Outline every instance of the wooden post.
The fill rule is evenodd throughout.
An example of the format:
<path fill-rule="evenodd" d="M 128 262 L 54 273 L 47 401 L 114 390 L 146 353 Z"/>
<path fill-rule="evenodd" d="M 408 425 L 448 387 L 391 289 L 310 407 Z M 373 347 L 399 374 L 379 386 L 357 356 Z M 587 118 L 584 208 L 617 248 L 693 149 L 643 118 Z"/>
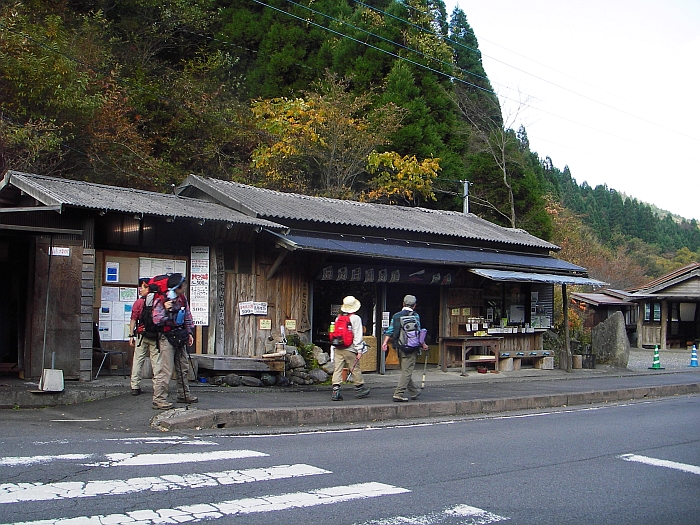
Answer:
<path fill-rule="evenodd" d="M 666 300 L 662 300 L 661 305 L 661 315 L 660 338 L 660 350 L 666 350 L 667 346 L 667 332 L 668 314 L 667 307 L 668 309 L 668 304 Z"/>
<path fill-rule="evenodd" d="M 572 360 L 570 342 L 568 308 L 568 298 L 566 284 L 562 284 L 563 317 L 565 340 L 565 348 L 563 353 L 565 357 L 565 369 L 567 372 L 571 372 L 571 364 Z"/>

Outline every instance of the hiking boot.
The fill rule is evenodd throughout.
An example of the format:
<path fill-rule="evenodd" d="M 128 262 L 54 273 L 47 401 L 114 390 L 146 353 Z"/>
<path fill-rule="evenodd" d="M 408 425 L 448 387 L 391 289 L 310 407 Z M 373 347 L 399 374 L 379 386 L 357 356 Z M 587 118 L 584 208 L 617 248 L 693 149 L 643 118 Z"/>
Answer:
<path fill-rule="evenodd" d="M 198 398 L 194 396 L 178 396 L 177 398 L 177 402 L 180 403 L 196 403 L 198 402 Z"/>
<path fill-rule="evenodd" d="M 392 398 L 394 402 L 407 402 L 410 400 L 406 397 L 402 396 L 393 396 Z"/>
<path fill-rule="evenodd" d="M 370 388 L 367 386 L 363 384 L 364 385 L 356 386 L 355 389 L 355 397 L 358 398 L 364 398 L 368 396 L 370 392 Z"/>
<path fill-rule="evenodd" d="M 133 396 L 137 396 L 141 394 L 141 390 L 142 389 L 138 388 L 133 389 L 132 387 L 131 391 L 131 395 Z"/>
<path fill-rule="evenodd" d="M 152 407 L 153 409 L 158 410 L 166 410 L 171 409 L 175 406 L 171 403 L 167 402 L 153 402 Z"/>
<path fill-rule="evenodd" d="M 332 401 L 341 401 L 344 399 L 343 398 L 340 392 L 340 387 L 334 387 L 332 391 L 332 398 L 331 396 Z"/>

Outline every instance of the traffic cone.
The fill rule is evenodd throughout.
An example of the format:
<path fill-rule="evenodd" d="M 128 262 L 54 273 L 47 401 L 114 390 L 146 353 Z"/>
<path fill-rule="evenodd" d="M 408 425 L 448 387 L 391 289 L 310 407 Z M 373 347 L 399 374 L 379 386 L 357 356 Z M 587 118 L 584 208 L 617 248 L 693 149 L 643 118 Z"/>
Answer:
<path fill-rule="evenodd" d="M 691 355 L 690 367 L 698 367 L 698 361 L 697 354 L 696 345 L 693 345 Z"/>
<path fill-rule="evenodd" d="M 659 349 L 657 344 L 655 347 L 653 359 L 653 363 L 651 367 L 648 368 L 650 369 L 654 369 L 658 370 L 665 369 L 661 366 L 660 362 Z"/>

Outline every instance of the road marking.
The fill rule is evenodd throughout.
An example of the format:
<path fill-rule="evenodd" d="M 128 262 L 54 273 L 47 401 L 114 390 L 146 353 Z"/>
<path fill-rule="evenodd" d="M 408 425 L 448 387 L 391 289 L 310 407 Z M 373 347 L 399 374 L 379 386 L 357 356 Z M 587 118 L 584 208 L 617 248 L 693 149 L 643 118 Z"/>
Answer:
<path fill-rule="evenodd" d="M 50 422 L 94 422 L 101 421 L 101 419 L 99 418 L 91 418 L 89 419 L 51 419 Z"/>
<path fill-rule="evenodd" d="M 409 493 L 408 489 L 375 482 L 332 487 L 310 491 L 224 501 L 219 503 L 209 503 L 154 510 L 142 510 L 130 512 L 124 514 L 98 515 L 69 518 L 60 518 L 16 523 L 12 525 L 63 525 L 80 523 L 82 525 L 135 525 L 153 525 L 165 523 L 182 523 L 213 519 L 234 515 L 242 515 L 325 505 L 396 494 Z"/>
<path fill-rule="evenodd" d="M 59 460 L 86 460 L 94 456 L 91 454 L 64 454 L 62 455 L 44 455 L 24 457 L 4 457 L 0 458 L 0 466 L 24 466 L 43 463 L 46 463 Z"/>
<path fill-rule="evenodd" d="M 664 460 L 633 454 L 626 454 L 618 456 L 618 457 L 626 461 L 636 462 L 656 466 L 664 467 L 691 473 L 696 475 L 700 475 L 700 467 L 672 461 Z"/>
<path fill-rule="evenodd" d="M 97 496 L 125 494 L 146 491 L 156 492 L 181 489 L 193 489 L 299 477 L 331 473 L 330 471 L 304 464 L 271 466 L 270 467 L 184 475 L 171 475 L 134 478 L 123 480 L 106 480 L 82 482 L 32 483 L 0 483 L 0 503 L 11 503 L 92 497 Z"/>
<path fill-rule="evenodd" d="M 188 453 L 168 453 L 146 454 L 127 454 L 123 453 L 106 455 L 108 461 L 94 464 L 87 466 L 101 466 L 110 467 L 133 466 L 142 466 L 176 464 L 236 459 L 255 457 L 265 457 L 269 456 L 268 454 L 250 450 L 224 450 L 219 451 Z"/>
<path fill-rule="evenodd" d="M 188 453 L 138 454 L 130 453 L 118 453 L 106 455 L 107 461 L 85 464 L 85 466 L 100 466 L 104 467 L 161 465 L 247 458 L 254 457 L 267 457 L 269 454 L 248 450 L 225 450 L 219 451 Z M 43 455 L 20 457 L 0 457 L 0 466 L 25 466 L 61 460 L 83 460 L 94 458 L 95 454 L 65 454 L 61 455 Z"/>
<path fill-rule="evenodd" d="M 397 516 L 367 521 L 359 525 L 433 525 L 445 522 L 446 518 L 451 523 L 450 517 L 458 517 L 460 525 L 486 525 L 497 522 L 509 520 L 510 518 L 500 516 L 478 508 L 467 505 L 458 505 L 440 512 L 433 512 L 428 514 L 415 516 Z M 468 518 L 467 522 L 460 518 Z"/>
<path fill-rule="evenodd" d="M 141 437 L 119 438 L 106 438 L 105 441 L 111 441 L 122 442 L 127 444 L 138 443 L 144 443 L 148 444 L 159 443 L 169 444 L 190 445 L 219 445 L 216 442 L 203 440 L 195 438 L 194 440 L 189 438 L 174 436 L 159 437 L 156 436 L 152 437 Z"/>

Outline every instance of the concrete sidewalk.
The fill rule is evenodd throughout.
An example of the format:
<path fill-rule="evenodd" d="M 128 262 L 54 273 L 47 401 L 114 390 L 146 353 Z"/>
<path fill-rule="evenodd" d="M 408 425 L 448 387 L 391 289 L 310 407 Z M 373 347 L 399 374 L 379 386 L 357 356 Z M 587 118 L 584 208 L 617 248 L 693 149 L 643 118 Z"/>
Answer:
<path fill-rule="evenodd" d="M 343 385 L 344 402 L 330 401 L 330 386 L 252 387 L 219 387 L 208 384 L 191 383 L 192 394 L 199 397 L 199 403 L 188 406 L 178 404 L 175 409 L 159 413 L 151 408 L 151 381 L 143 380 L 141 396 L 130 396 L 129 378 L 106 376 L 88 383 L 67 382 L 63 393 L 31 393 L 38 385 L 16 379 L 0 378 L 0 407 L 20 409 L 13 416 L 39 417 L 42 411 L 27 408 L 53 406 L 67 417 L 109 421 L 110 428 L 138 429 L 148 428 L 186 432 L 208 429 L 222 429 L 228 434 L 267 431 L 278 429 L 342 426 L 400 420 L 416 420 L 439 417 L 455 417 L 489 413 L 623 401 L 646 398 L 700 393 L 700 368 L 689 368 L 690 356 L 686 351 L 664 352 L 661 356 L 662 370 L 651 370 L 652 351 L 641 350 L 631 352 L 628 368 L 622 369 L 599 365 L 594 369 L 579 369 L 571 372 L 525 368 L 518 371 L 482 374 L 470 370 L 466 377 L 460 375 L 461 370 L 453 369 L 444 372 L 431 365 L 425 371 L 425 390 L 417 400 L 404 403 L 392 403 L 392 395 L 400 371 L 390 371 L 385 375 L 364 373 L 366 383 L 372 390 L 368 398 L 354 399 L 352 385 Z M 414 380 L 420 387 L 424 369 L 421 363 L 414 374 Z M 175 385 L 171 381 L 171 395 L 175 394 Z"/>

